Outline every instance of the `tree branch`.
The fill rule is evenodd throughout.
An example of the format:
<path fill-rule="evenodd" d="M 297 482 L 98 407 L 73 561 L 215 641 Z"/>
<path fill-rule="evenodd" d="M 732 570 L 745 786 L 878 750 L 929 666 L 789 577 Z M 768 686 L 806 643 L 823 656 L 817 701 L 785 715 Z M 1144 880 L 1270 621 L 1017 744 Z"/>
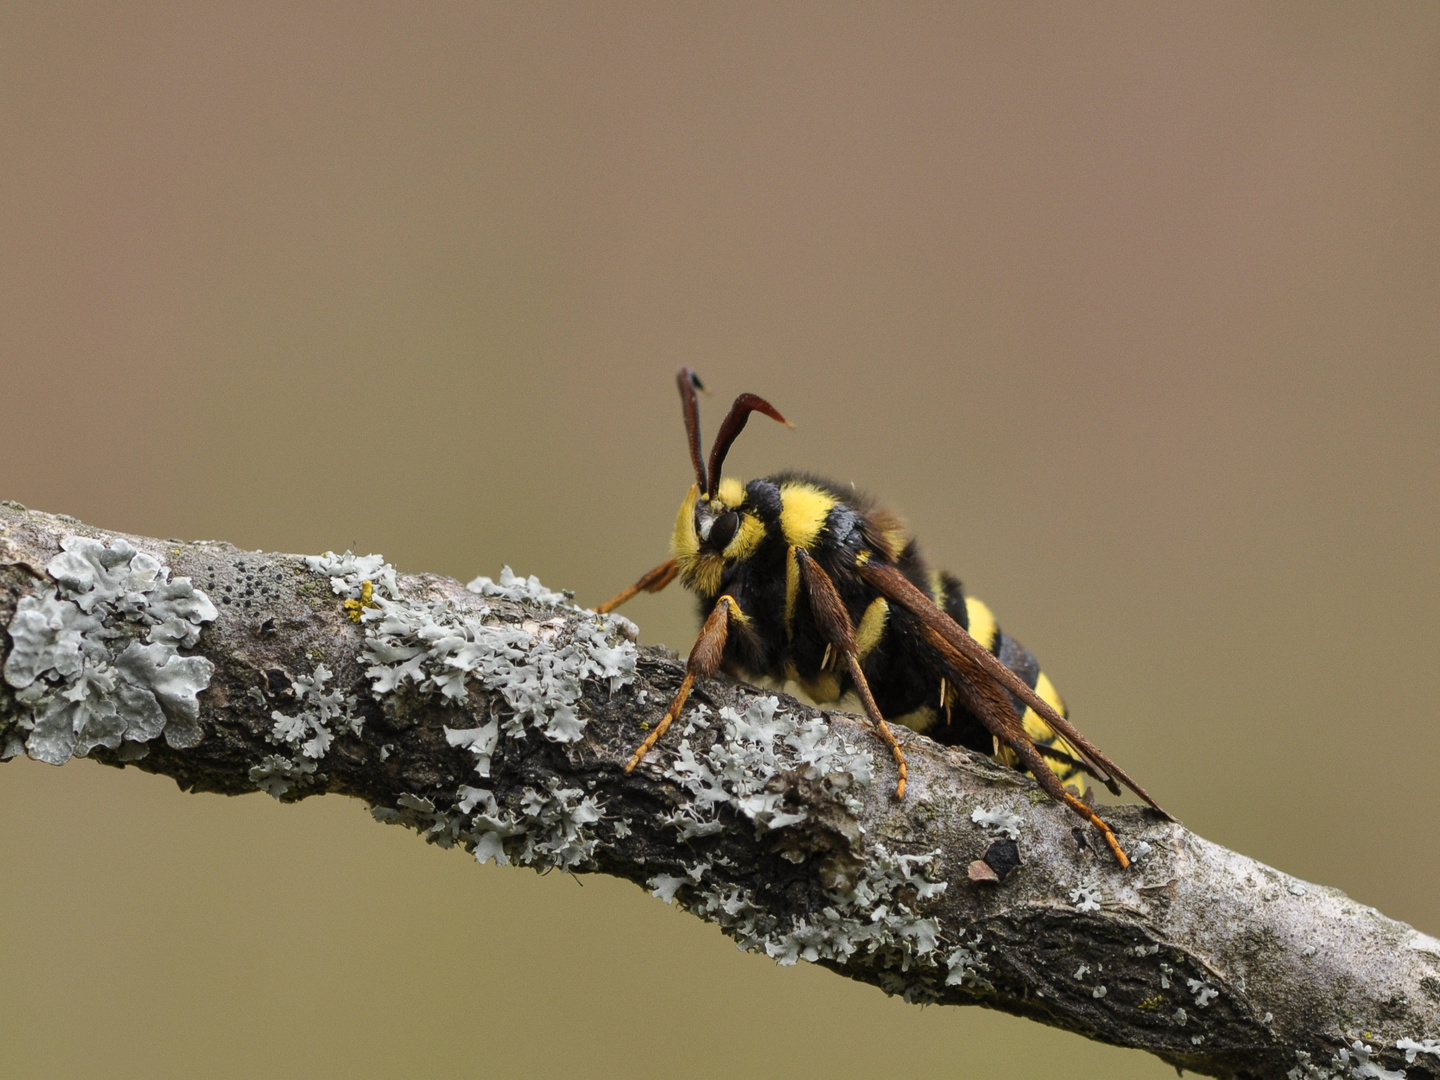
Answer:
<path fill-rule="evenodd" d="M 981 1004 L 1154 1055 L 1195 1072 L 1224 1077 L 1440 1077 L 1440 942 L 1327 888 L 1308 884 L 1215 845 L 1137 806 L 1111 807 L 1106 815 L 1137 862 L 1126 872 L 1027 777 L 901 729 L 911 772 L 908 797 L 894 801 L 892 763 L 865 722 L 721 679 L 699 684 L 684 715 L 640 768 L 628 776 L 621 767 L 678 687 L 684 668 L 670 651 L 635 647 L 632 623 L 579 610 L 534 581 L 401 576 L 377 557 L 302 557 L 108 533 L 9 503 L 0 505 L 0 621 L 7 629 L 0 694 L 0 749 L 58 763 L 78 754 L 172 776 L 186 790 L 239 794 L 263 789 L 285 802 L 331 792 L 365 799 L 379 820 L 415 827 L 431 842 L 465 847 L 484 860 L 623 876 L 721 926 L 743 946 L 786 963 L 808 960 L 919 1003 Z"/>

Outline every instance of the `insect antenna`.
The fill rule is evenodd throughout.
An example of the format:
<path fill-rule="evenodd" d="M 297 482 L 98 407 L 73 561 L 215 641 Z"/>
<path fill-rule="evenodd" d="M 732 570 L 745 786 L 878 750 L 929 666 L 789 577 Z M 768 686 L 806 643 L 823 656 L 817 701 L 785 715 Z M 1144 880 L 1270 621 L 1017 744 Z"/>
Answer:
<path fill-rule="evenodd" d="M 682 400 L 682 409 L 687 433 L 688 445 L 699 488 L 703 491 L 707 490 L 706 472 L 701 449 L 699 427 L 697 389 L 704 389 L 703 384 L 697 375 L 687 367 L 682 367 L 677 373 L 677 382 Z"/>
<path fill-rule="evenodd" d="M 719 483 L 724 460 L 728 450 L 745 426 L 750 412 L 760 412 L 789 427 L 794 426 L 766 401 L 755 394 L 745 393 L 738 396 L 721 425 L 711 452 L 709 468 L 709 485 L 706 489 L 707 496 L 713 498 Z"/>

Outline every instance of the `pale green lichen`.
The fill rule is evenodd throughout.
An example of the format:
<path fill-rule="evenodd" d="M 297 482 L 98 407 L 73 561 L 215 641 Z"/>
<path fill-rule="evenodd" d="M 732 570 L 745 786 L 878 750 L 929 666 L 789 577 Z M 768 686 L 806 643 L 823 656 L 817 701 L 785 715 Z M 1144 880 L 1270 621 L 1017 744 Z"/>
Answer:
<path fill-rule="evenodd" d="M 306 560 L 343 600 L 370 601 L 359 611 L 372 694 L 381 700 L 403 686 L 463 703 L 476 685 L 497 696 L 502 706 L 483 726 L 445 729 L 447 742 L 472 753 L 477 774 L 487 778 L 507 742 L 534 733 L 566 744 L 582 738 L 585 721 L 577 710 L 586 680 L 604 684 L 613 693 L 635 679 L 634 625 L 573 608 L 567 596 L 505 570 L 497 582 L 478 577 L 468 588 L 484 597 L 554 610 L 554 617 L 516 613 L 507 607 L 463 609 L 442 598 L 424 600 L 402 597 L 393 570 L 380 557 L 328 554 Z M 959 970 L 963 985 L 978 986 L 979 955 L 968 965 L 942 967 L 937 950 L 940 927 L 917 907 L 948 888 L 928 874 L 939 852 L 907 856 L 875 844 L 853 873 L 833 882 L 819 913 L 782 921 L 760 910 L 749 892 L 717 880 L 710 859 L 650 879 L 653 892 L 721 925 L 745 947 L 782 962 L 863 959 L 881 970 L 886 990 L 920 998 L 936 998 L 945 976 Z M 690 741 L 703 708 L 689 710 L 675 752 L 660 759 L 660 769 L 683 796 L 668 821 L 692 839 L 719 830 L 722 807 L 752 822 L 761 832 L 785 829 L 807 820 L 808 810 L 787 808 L 776 778 L 788 775 L 820 782 L 840 809 L 856 815 L 862 806 L 855 792 L 874 783 L 874 755 L 842 738 L 824 719 L 800 717 L 780 709 L 777 697 L 763 697 L 741 710 L 721 709 L 721 737 L 700 748 Z M 504 801 L 487 787 L 461 786 L 452 810 L 439 809 L 431 799 L 410 795 L 372 812 L 378 820 L 413 827 L 434 844 L 467 846 L 478 860 L 575 871 L 593 860 L 603 813 L 598 799 L 553 778 L 542 788 L 528 787 Z M 616 836 L 630 830 L 617 821 Z"/>
<path fill-rule="evenodd" d="M 1088 878 L 1079 884 L 1076 888 L 1069 891 L 1069 898 L 1079 911 L 1086 912 L 1100 910 L 1103 899 L 1102 889 L 1098 879 Z"/>
<path fill-rule="evenodd" d="M 1193 979 L 1187 979 L 1187 985 L 1190 992 L 1195 995 L 1194 1002 L 1197 1007 L 1204 1008 L 1214 999 L 1220 996 L 1220 992 L 1201 980 Z"/>
<path fill-rule="evenodd" d="M 940 895 L 949 883 L 930 879 L 929 870 L 940 852 L 909 855 L 895 854 L 878 844 L 868 854 L 859 873 L 846 886 L 825 891 L 826 904 L 808 917 L 778 918 L 756 904 L 753 892 L 725 882 L 705 883 L 711 865 L 707 862 L 689 870 L 686 876 L 658 875 L 649 880 L 653 894 L 669 902 L 673 899 L 701 918 L 717 923 L 743 950 L 763 953 L 782 965 L 823 960 L 866 963 L 880 971 L 882 988 L 912 1000 L 933 1000 L 939 995 L 938 921 L 915 910 L 911 905 Z"/>
<path fill-rule="evenodd" d="M 364 718 L 353 712 L 357 699 L 352 695 L 343 695 L 339 690 L 325 691 L 324 687 L 334 674 L 322 664 L 318 664 L 312 676 L 299 676 L 293 681 L 292 690 L 301 709 L 293 715 L 272 710 L 273 727 L 268 737 L 272 743 L 281 744 L 311 760 L 318 760 L 327 753 L 335 735 L 342 733 L 360 735 Z"/>
<path fill-rule="evenodd" d="M 163 733 L 169 745 L 184 749 L 201 741 L 198 694 L 208 687 L 214 666 L 204 657 L 180 655 L 178 650 L 196 645 L 203 625 L 219 614 L 206 595 L 184 577 L 173 578 L 163 562 L 119 539 L 108 543 L 74 534 L 61 539 L 62 551 L 45 566 L 56 587 L 22 597 L 7 629 L 13 645 L 2 672 L 22 710 L 0 756 L 8 758 L 24 751 L 36 759 L 57 765 L 99 747 L 120 748 L 122 741 L 143 744 Z"/>
<path fill-rule="evenodd" d="M 1024 820 L 1020 815 L 1003 807 L 993 808 L 980 807 L 971 812 L 971 821 L 1007 837 L 1012 840 L 1018 840 Z"/>
<path fill-rule="evenodd" d="M 476 758 L 475 769 L 478 775 L 483 778 L 489 778 L 492 758 L 499 744 L 499 725 L 498 720 L 493 719 L 486 724 L 474 729 L 452 729 L 445 726 L 444 731 L 448 745 L 467 748 Z"/>
<path fill-rule="evenodd" d="M 1349 1047 L 1342 1047 L 1335 1055 L 1334 1062 L 1342 1070 L 1341 1075 L 1347 1070 L 1351 1080 L 1405 1080 L 1406 1074 L 1404 1070 L 1388 1070 L 1371 1058 L 1377 1053 L 1373 1048 L 1357 1039 L 1353 1041 Z"/>
<path fill-rule="evenodd" d="M 777 830 L 807 820 L 808 812 L 802 807 L 786 812 L 784 791 L 773 790 L 772 780 L 783 772 L 808 773 L 822 779 L 831 795 L 854 814 L 860 805 L 849 791 L 852 785 L 870 787 L 874 776 L 874 756 L 839 736 L 823 719 L 801 717 L 778 709 L 779 699 L 768 695 L 751 701 L 743 713 L 726 706 L 718 712 L 723 725 L 719 737 L 708 747 L 697 752 L 688 738 L 681 738 L 672 761 L 663 766 L 663 774 L 691 797 L 663 819 L 678 828 L 683 839 L 710 835 L 724 828 L 717 813 L 726 806 L 754 822 L 760 830 Z M 685 733 L 694 734 L 693 722 L 686 726 Z"/>
<path fill-rule="evenodd" d="M 475 686 L 498 696 L 503 705 L 487 723 L 475 728 L 444 728 L 448 743 L 472 753 L 477 775 L 487 779 L 503 739 L 524 739 L 532 730 L 554 743 L 574 743 L 582 738 L 586 722 L 578 710 L 586 681 L 598 682 L 613 694 L 634 680 L 638 656 L 631 622 L 574 608 L 566 594 L 546 589 L 536 578 L 521 579 L 505 567 L 498 583 L 479 576 L 467 588 L 478 595 L 557 611 L 543 622 L 507 608 L 464 608 L 442 598 L 423 600 L 403 596 L 394 570 L 380 555 L 358 556 L 349 553 L 307 557 L 308 568 L 329 578 L 332 589 L 364 628 L 363 654 L 373 697 L 382 701 L 402 687 L 464 703 Z M 376 819 L 412 827 L 436 844 L 467 846 L 480 862 L 519 863 L 541 869 L 573 870 L 591 861 L 598 842 L 592 828 L 602 817 L 598 801 L 578 788 L 565 787 L 553 779 L 543 791 L 527 786 L 512 805 L 502 805 L 488 788 L 461 786 L 453 811 L 438 810 L 430 799 L 404 795 L 395 808 L 374 807 Z M 296 718 L 287 718 L 283 733 L 278 713 L 276 733 L 298 738 L 304 731 Z"/>
<path fill-rule="evenodd" d="M 1440 1040 L 1428 1038 L 1419 1041 L 1406 1038 L 1402 1038 L 1395 1043 L 1396 1048 L 1405 1052 L 1406 1063 L 1414 1063 L 1418 1054 L 1423 1053 L 1434 1056 L 1440 1060 Z"/>
<path fill-rule="evenodd" d="M 278 799 L 290 791 L 309 783 L 316 773 L 317 767 L 314 761 L 302 759 L 296 761 L 281 755 L 267 755 L 259 765 L 250 767 L 248 779 L 260 789 Z"/>
<path fill-rule="evenodd" d="M 984 992 L 993 992 L 994 986 L 981 974 L 989 969 L 988 963 L 984 961 L 981 946 L 983 939 L 978 932 L 970 943 L 966 944 L 962 932 L 960 943 L 947 954 L 945 961 L 948 972 L 945 982 L 950 986 L 958 986 Z"/>
<path fill-rule="evenodd" d="M 423 694 L 436 693 L 455 701 L 467 701 L 472 681 L 502 696 L 508 708 L 504 733 L 513 738 L 525 738 L 527 724 L 554 742 L 576 742 L 582 737 L 584 722 L 576 710 L 586 679 L 604 681 L 612 693 L 634 680 L 637 651 L 617 620 L 568 606 L 564 595 L 544 588 L 535 578 L 519 579 L 506 568 L 498 585 L 483 577 L 469 583 L 471 591 L 508 600 L 561 608 L 564 613 L 542 624 L 531 619 L 507 620 L 487 606 L 465 611 L 441 598 L 427 602 L 401 596 L 394 569 L 378 555 L 358 557 L 348 553 L 307 557 L 307 566 L 329 578 L 334 593 L 349 601 L 368 595 L 370 605 L 359 612 L 365 635 L 364 653 L 374 696 L 381 698 L 408 684 Z M 492 753 L 472 744 L 478 758 Z"/>
<path fill-rule="evenodd" d="M 467 584 L 467 589 L 481 595 L 495 597 L 519 603 L 546 606 L 569 606 L 573 594 L 550 590 L 543 586 L 535 575 L 531 575 L 527 578 L 519 578 L 507 564 L 502 569 L 498 583 L 485 576 L 478 576 Z"/>
<path fill-rule="evenodd" d="M 431 842 L 447 848 L 458 844 L 470 849 L 481 864 L 493 860 L 500 866 L 513 862 L 540 870 L 557 869 L 569 872 L 591 861 L 599 841 L 590 828 L 602 818 L 598 801 L 577 788 L 565 788 L 553 776 L 543 792 L 527 786 L 513 806 L 502 806 L 490 790 L 466 786 L 460 789 L 460 799 L 452 812 L 439 811 L 431 800 L 402 794 L 396 808 L 373 807 L 371 813 L 380 822 L 410 826 Z"/>

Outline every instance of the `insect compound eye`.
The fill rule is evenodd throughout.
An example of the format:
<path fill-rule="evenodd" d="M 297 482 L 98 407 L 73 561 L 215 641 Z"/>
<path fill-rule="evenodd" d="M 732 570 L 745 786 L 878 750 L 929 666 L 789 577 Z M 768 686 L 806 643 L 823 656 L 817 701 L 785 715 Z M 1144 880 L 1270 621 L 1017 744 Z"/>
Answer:
<path fill-rule="evenodd" d="M 715 519 L 709 532 L 708 545 L 718 550 L 723 550 L 735 536 L 740 522 L 740 516 L 736 511 L 730 510 Z"/>

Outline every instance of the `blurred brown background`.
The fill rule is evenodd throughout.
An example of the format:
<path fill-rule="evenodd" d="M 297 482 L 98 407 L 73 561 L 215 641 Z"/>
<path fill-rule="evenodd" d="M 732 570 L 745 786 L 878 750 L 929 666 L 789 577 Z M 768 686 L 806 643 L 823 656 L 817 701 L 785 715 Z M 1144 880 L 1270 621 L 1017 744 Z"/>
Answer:
<path fill-rule="evenodd" d="M 902 6 L 2 5 L 0 12 L 0 496 L 112 528 L 291 551 L 378 550 L 404 569 L 493 575 L 504 562 L 595 603 L 659 561 L 690 474 L 671 372 L 690 363 L 712 384 L 705 430 L 737 391 L 764 393 L 799 426 L 752 425 L 730 460 L 740 476 L 803 466 L 880 493 L 1046 663 L 1083 727 L 1192 829 L 1436 933 L 1440 487 L 1440 9 L 1428 4 Z M 78 763 L 59 770 L 23 761 L 0 768 L 0 1074 L 7 1077 L 498 1076 L 1169 1076 L 1154 1060 L 978 1010 L 913 1009 L 813 968 L 779 969 L 627 884 L 489 868 L 373 824 L 358 803 L 182 796 L 170 781 Z M 647 639 L 687 648 L 695 625 L 679 591 L 628 607 Z"/>

